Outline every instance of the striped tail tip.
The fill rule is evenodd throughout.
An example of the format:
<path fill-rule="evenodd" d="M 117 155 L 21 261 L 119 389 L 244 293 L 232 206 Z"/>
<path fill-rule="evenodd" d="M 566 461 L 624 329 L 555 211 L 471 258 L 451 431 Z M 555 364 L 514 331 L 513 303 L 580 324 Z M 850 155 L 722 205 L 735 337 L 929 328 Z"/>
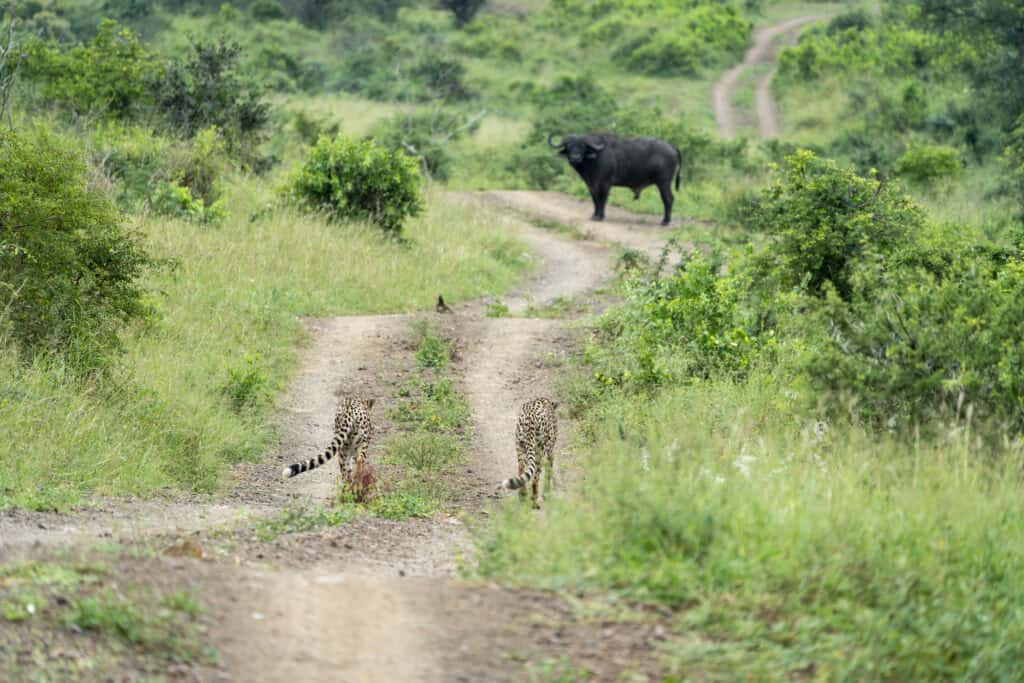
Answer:
<path fill-rule="evenodd" d="M 291 466 L 289 466 L 282 469 L 282 477 L 286 479 L 291 478 L 298 473 L 294 472 Z"/>
<path fill-rule="evenodd" d="M 510 478 L 502 482 L 501 487 L 507 489 L 511 490 L 515 490 L 520 488 L 524 485 L 523 481 L 517 478 Z"/>

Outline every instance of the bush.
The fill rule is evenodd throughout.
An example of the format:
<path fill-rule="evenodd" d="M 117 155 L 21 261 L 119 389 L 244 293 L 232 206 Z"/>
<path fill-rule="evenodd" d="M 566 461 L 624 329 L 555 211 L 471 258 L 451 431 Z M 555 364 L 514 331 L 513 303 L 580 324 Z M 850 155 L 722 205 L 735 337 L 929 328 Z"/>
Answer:
<path fill-rule="evenodd" d="M 839 168 L 833 161 L 820 159 L 811 152 L 804 150 L 789 156 L 777 180 L 752 203 L 746 222 L 747 228 L 767 233 L 771 240 L 752 258 L 759 286 L 767 294 L 799 288 L 813 295 L 824 296 L 826 282 L 845 300 L 852 294 L 854 273 L 861 264 L 870 261 L 894 261 L 924 227 L 925 219 L 922 210 L 895 186 Z"/>
<path fill-rule="evenodd" d="M 147 315 L 139 278 L 153 263 L 132 234 L 126 231 L 112 202 L 89 186 L 86 164 L 71 142 L 39 128 L 26 133 L 0 131 L 0 236 L 0 324 L 5 332 L 30 357 L 39 352 L 61 354 L 75 369 L 92 370 L 103 368 L 120 345 L 119 334 L 127 321 Z"/>
<path fill-rule="evenodd" d="M 465 83 L 466 67 L 459 61 L 436 54 L 427 54 L 416 63 L 412 70 L 412 76 L 426 89 L 427 93 L 433 95 L 428 99 L 439 98 L 446 101 L 454 101 L 465 100 L 471 98 L 471 93 Z"/>
<path fill-rule="evenodd" d="M 957 176 L 962 168 L 962 161 L 957 149 L 945 146 L 924 144 L 914 144 L 895 162 L 895 171 L 901 176 L 917 184 L 925 184 L 940 178 L 953 177 Z"/>
<path fill-rule="evenodd" d="M 603 347 L 590 347 L 586 354 L 594 379 L 602 385 L 620 387 L 632 392 L 716 376 L 740 377 L 748 368 L 760 349 L 757 340 L 748 335 L 741 321 L 739 305 L 743 297 L 745 282 L 737 276 L 724 277 L 717 275 L 714 264 L 696 252 L 670 277 L 646 276 L 641 272 L 626 281 L 626 303 L 606 314 L 599 325 L 600 339 L 605 341 Z"/>
<path fill-rule="evenodd" d="M 736 7 L 724 4 L 703 4 L 687 8 L 675 8 L 664 5 L 650 9 L 634 5 L 622 13 L 633 16 L 622 26 L 623 31 L 613 43 L 612 58 L 634 71 L 654 76 L 694 76 L 702 67 L 717 66 L 741 56 L 748 43 L 753 25 L 741 16 Z"/>
<path fill-rule="evenodd" d="M 420 214 L 423 205 L 419 190 L 420 179 L 415 159 L 400 151 L 390 151 L 370 140 L 333 139 L 322 137 L 312 149 L 306 162 L 291 179 L 286 192 L 292 199 L 314 210 L 325 210 L 333 219 L 367 219 L 378 225 L 387 235 L 399 236 L 405 219 Z"/>
<path fill-rule="evenodd" d="M 970 418 L 1002 435 L 1004 428 L 1018 434 L 1024 426 L 1024 346 L 1019 331 L 1024 323 L 1024 262 L 1014 259 L 1002 266 L 986 257 L 957 252 L 939 274 L 921 268 L 892 270 L 879 266 L 863 269 L 854 280 L 854 295 L 849 302 L 827 295 L 823 309 L 802 325 L 808 341 L 802 364 L 815 389 L 827 392 L 834 408 L 842 410 L 849 399 L 858 415 L 879 425 L 901 426 L 941 419 Z"/>
<path fill-rule="evenodd" d="M 215 43 L 193 42 L 191 52 L 185 60 L 171 62 L 160 84 L 157 99 L 158 107 L 172 129 L 179 135 L 190 138 L 205 128 L 215 127 L 222 131 L 229 146 L 233 151 L 251 155 L 252 151 L 261 140 L 261 134 L 269 119 L 269 106 L 263 99 L 259 89 L 245 81 L 238 72 L 238 57 L 240 48 L 237 43 L 228 43 L 222 39 Z"/>
<path fill-rule="evenodd" d="M 104 20 L 99 26 L 96 34 L 88 44 L 62 52 L 58 48 L 37 40 L 26 45 L 25 76 L 40 83 L 45 98 L 66 107 L 78 115 L 94 113 L 122 118 L 136 117 L 146 112 L 152 101 L 150 85 L 162 77 L 162 68 L 154 55 L 144 48 L 135 34 L 111 20 Z"/>
<path fill-rule="evenodd" d="M 208 206 L 202 197 L 194 197 L 189 187 L 180 185 L 173 181 L 162 181 L 157 184 L 150 198 L 150 205 L 153 211 L 161 215 L 187 220 L 202 224 L 211 224 L 218 223 L 226 217 L 226 211 L 222 201 L 216 201 Z"/>

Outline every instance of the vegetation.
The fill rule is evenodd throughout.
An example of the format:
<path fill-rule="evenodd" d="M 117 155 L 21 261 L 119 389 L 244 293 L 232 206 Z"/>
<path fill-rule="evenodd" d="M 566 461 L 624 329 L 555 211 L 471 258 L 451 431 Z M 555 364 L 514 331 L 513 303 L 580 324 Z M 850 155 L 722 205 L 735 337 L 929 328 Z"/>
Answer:
<path fill-rule="evenodd" d="M 404 247 L 383 238 L 371 225 L 351 224 L 343 231 L 325 220 L 279 208 L 249 220 L 270 196 L 255 180 L 234 176 L 226 200 L 233 213 L 218 229 L 172 219 L 151 217 L 141 225 L 153 254 L 176 261 L 176 269 L 153 272 L 147 279 L 155 309 L 144 328 L 124 338 L 125 350 L 108 370 L 109 380 L 76 380 L 44 357 L 18 364 L 8 353 L 0 357 L 0 426 L 20 439 L 0 444 L 0 460 L 5 466 L 0 482 L 0 502 L 42 508 L 69 505 L 88 493 L 147 494 L 169 485 L 183 490 L 214 491 L 227 464 L 260 457 L 272 436 L 265 416 L 291 371 L 304 332 L 298 316 L 392 312 L 433 306 L 432 293 L 442 289 L 452 302 L 507 286 L 523 266 L 521 249 L 502 234 L 483 210 L 444 202 L 428 194 L 425 214 L 406 225 Z"/>
<path fill-rule="evenodd" d="M 372 141 L 321 138 L 311 151 L 309 160 L 291 180 L 288 191 L 290 197 L 314 210 L 324 209 L 334 219 L 365 219 L 375 223 L 387 234 L 399 236 L 405 218 L 419 214 L 422 210 L 415 164 L 402 152 L 388 152 Z"/>
<path fill-rule="evenodd" d="M 266 417 L 294 364 L 304 316 L 430 309 L 438 290 L 451 302 L 489 295 L 488 317 L 509 314 L 499 296 L 526 264 L 521 250 L 484 211 L 452 201 L 437 187 L 586 190 L 547 145 L 548 135 L 592 131 L 663 137 L 682 151 L 684 184 L 676 211 L 702 219 L 679 229 L 658 264 L 625 250 L 618 263 L 617 301 L 597 318 L 561 393 L 575 418 L 586 483 L 552 495 L 542 516 L 509 503 L 481 530 L 477 573 L 500 581 L 657 604 L 685 645 L 667 654 L 671 676 L 750 679 L 1015 680 L 1024 677 L 1020 611 L 1024 347 L 1024 113 L 1020 3 L 991 0 L 848 2 L 782 52 L 775 84 L 784 134 L 773 141 L 719 140 L 707 109 L 710 78 L 742 56 L 757 22 L 806 8 L 767 0 L 561 0 L 524 4 L 424 0 L 64 1 L 5 4 L 0 49 L 0 424 L 0 486 L 0 506 L 66 507 L 94 495 L 217 491 L 228 464 L 258 458 L 272 438 Z M 466 452 L 469 408 L 451 375 L 453 342 L 426 324 L 416 330 L 415 375 L 397 389 L 377 496 L 360 508 L 389 519 L 431 515 L 452 501 L 451 481 Z M 87 572 L 38 566 L 0 570 L 0 616 L 20 624 L 40 619 L 108 635 L 128 647 L 154 647 L 171 659 L 193 657 L 194 602 L 178 594 L 153 614 Z M 292 509 L 256 527 L 263 537 L 342 524 L 356 509 L 343 491 L 330 507 Z M 537 675 L 567 679 L 584 675 L 570 660 L 543 663 Z M 634 202 L 624 189 L 611 199 L 641 211 L 661 211 L 653 192 Z M 56 585 L 75 593 L 64 605 L 53 598 Z M 545 315 L 586 303 L 558 302 Z"/>
<path fill-rule="evenodd" d="M 14 622 L 29 639 L 23 640 L 15 635 L 15 644 L 37 638 L 52 642 L 65 642 L 89 638 L 92 654 L 91 670 L 98 672 L 106 666 L 105 659 L 112 653 L 128 651 L 134 656 L 153 660 L 158 667 L 177 662 L 208 662 L 216 652 L 200 643 L 202 606 L 189 591 L 156 591 L 129 581 L 121 581 L 102 565 L 53 561 L 17 563 L 0 568 L 0 621 Z M 5 648 L 0 654 L 0 669 L 15 679 L 34 671 L 17 650 Z M 61 662 L 61 671 L 48 672 L 53 676 L 69 675 L 76 666 L 75 662 Z M 33 655 L 40 654 L 33 646 Z"/>
<path fill-rule="evenodd" d="M 127 230 L 114 205 L 101 193 L 89 188 L 85 162 L 70 141 L 39 128 L 25 132 L 0 131 L 0 165 L 5 169 L 0 179 L 0 216 L 3 220 L 0 248 L 0 338 L 9 338 L 20 350 L 26 363 L 37 353 L 57 355 L 76 370 L 97 370 L 111 363 L 111 353 L 121 348 L 119 334 L 126 324 L 149 315 L 140 278 L 154 263 L 136 236 Z"/>
<path fill-rule="evenodd" d="M 419 339 L 415 358 L 419 371 L 419 377 L 404 384 L 399 389 L 396 404 L 389 415 L 403 430 L 385 443 L 385 460 L 388 465 L 397 466 L 399 480 L 395 486 L 383 489 L 382 495 L 370 503 L 370 510 L 383 517 L 394 519 L 429 515 L 450 502 L 454 467 L 464 461 L 470 413 L 466 397 L 456 390 L 452 379 L 444 374 L 451 360 L 451 342 L 442 337 L 426 323 L 416 325 L 415 333 Z"/>

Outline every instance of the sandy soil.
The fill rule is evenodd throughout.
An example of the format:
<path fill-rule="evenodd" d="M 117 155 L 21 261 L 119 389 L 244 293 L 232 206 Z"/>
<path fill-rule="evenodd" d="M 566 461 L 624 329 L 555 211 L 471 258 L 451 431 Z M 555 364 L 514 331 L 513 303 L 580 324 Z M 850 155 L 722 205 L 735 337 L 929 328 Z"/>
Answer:
<path fill-rule="evenodd" d="M 795 18 L 779 24 L 760 28 L 755 31 L 752 45 L 741 63 L 723 73 L 712 87 L 712 106 L 716 122 L 723 137 L 730 139 L 736 136 L 737 129 L 737 114 L 733 105 L 733 96 L 741 76 L 746 70 L 762 64 L 772 64 L 776 61 L 780 45 L 793 43 L 802 29 L 809 24 L 822 19 L 821 15 L 808 15 Z M 755 89 L 755 109 L 761 138 L 777 137 L 780 130 L 776 105 L 771 93 L 771 82 L 775 73 L 774 69 L 758 79 Z"/>
<path fill-rule="evenodd" d="M 497 482 L 516 470 L 512 436 L 519 403 L 530 397 L 551 393 L 555 371 L 575 342 L 569 320 L 483 316 L 484 300 L 455 306 L 454 313 L 347 317 L 308 321 L 313 343 L 303 350 L 300 369 L 278 408 L 280 441 L 263 463 L 236 466 L 222 499 L 106 503 L 74 514 L 6 513 L 0 518 L 0 551 L 30 555 L 102 538 L 143 543 L 156 550 L 183 544 L 195 550 L 186 557 L 155 556 L 143 570 L 127 562 L 119 571 L 147 576 L 186 575 L 209 609 L 208 637 L 220 654 L 220 665 L 189 669 L 194 680 L 281 681 L 523 681 L 525 666 L 566 654 L 595 671 L 595 680 L 614 680 L 623 670 L 654 671 L 657 661 L 649 655 L 665 637 L 649 623 L 605 624 L 580 621 L 567 603 L 550 594 L 474 586 L 456 578 L 457 567 L 473 553 L 467 524 L 488 514 Z M 469 402 L 472 419 L 471 455 L 460 475 L 455 508 L 434 517 L 396 522 L 363 515 L 337 528 L 260 540 L 251 532 L 251 516 L 268 516 L 300 501 L 329 499 L 339 474 L 333 463 L 291 480 L 280 479 L 281 466 L 314 454 L 330 437 L 337 394 L 352 393 L 377 398 L 373 416 L 377 431 L 369 457 L 376 458 L 387 435 L 395 429 L 386 416 L 397 386 L 413 373 L 413 321 L 429 318 L 459 350 L 451 369 Z M 555 193 L 495 192 L 481 195 L 452 194 L 454 201 L 480 201 L 546 222 L 571 225 L 591 238 L 583 240 L 516 221 L 516 233 L 539 259 L 529 280 L 504 299 L 514 316 L 562 297 L 584 298 L 612 276 L 615 244 L 659 255 L 664 232 L 655 219 L 610 208 L 607 222 L 590 223 L 586 204 Z M 566 448 L 568 423 L 561 425 L 559 454 Z"/>

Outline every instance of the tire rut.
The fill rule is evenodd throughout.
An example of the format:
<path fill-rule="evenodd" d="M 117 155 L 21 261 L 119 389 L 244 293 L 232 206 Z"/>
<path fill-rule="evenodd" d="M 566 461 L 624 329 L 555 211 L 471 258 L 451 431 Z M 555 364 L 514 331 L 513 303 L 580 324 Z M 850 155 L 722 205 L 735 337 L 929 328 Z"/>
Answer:
<path fill-rule="evenodd" d="M 778 56 L 779 38 L 783 44 L 792 43 L 806 26 L 825 17 L 821 15 L 808 15 L 795 18 L 778 24 L 757 29 L 754 33 L 752 46 L 745 55 L 743 61 L 722 74 L 712 87 L 712 107 L 715 119 L 722 136 L 730 140 L 736 136 L 738 127 L 737 116 L 733 103 L 736 88 L 743 72 L 758 65 L 775 63 Z M 771 92 L 771 83 L 775 74 L 775 69 L 760 77 L 755 86 L 755 110 L 759 133 L 762 138 L 777 137 L 780 131 L 776 105 Z"/>

